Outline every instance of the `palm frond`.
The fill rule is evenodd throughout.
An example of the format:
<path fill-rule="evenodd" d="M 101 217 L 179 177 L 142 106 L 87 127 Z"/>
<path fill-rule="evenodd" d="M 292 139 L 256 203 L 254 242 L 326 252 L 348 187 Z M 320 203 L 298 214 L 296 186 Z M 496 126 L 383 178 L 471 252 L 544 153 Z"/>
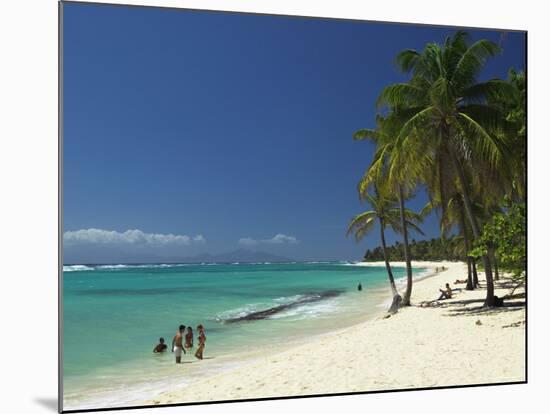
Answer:
<path fill-rule="evenodd" d="M 423 104 L 427 93 L 421 87 L 408 83 L 397 83 L 385 87 L 380 94 L 376 102 L 377 107 L 379 108 L 386 105 L 392 108 L 402 108 L 415 107 Z"/>
<path fill-rule="evenodd" d="M 470 46 L 462 55 L 456 66 L 451 78 L 451 82 L 456 85 L 460 85 L 469 86 L 473 84 L 476 78 L 487 59 L 494 56 L 500 52 L 499 46 L 495 43 L 486 39 L 481 39 Z"/>

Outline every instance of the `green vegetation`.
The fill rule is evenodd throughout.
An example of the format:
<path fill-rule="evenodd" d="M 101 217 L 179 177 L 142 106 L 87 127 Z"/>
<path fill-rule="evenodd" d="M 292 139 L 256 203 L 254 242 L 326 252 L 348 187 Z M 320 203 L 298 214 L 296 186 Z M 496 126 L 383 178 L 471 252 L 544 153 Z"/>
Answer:
<path fill-rule="evenodd" d="M 526 250 L 527 241 L 526 236 L 526 209 L 525 204 L 514 204 L 505 212 L 501 212 L 494 215 L 491 222 L 485 224 L 482 235 L 476 242 L 475 248 L 469 253 L 474 257 L 478 257 L 485 254 L 492 249 L 494 250 L 500 269 L 508 273 L 514 278 L 521 282 L 525 280 L 526 276 L 527 253 Z"/>
<path fill-rule="evenodd" d="M 407 286 L 402 305 L 409 305 L 412 288 L 411 259 L 462 259 L 468 263 L 468 290 L 478 287 L 475 258 L 479 257 L 485 276 L 487 289 L 485 306 L 495 306 L 494 278 L 498 278 L 498 266 L 517 275 L 524 274 L 525 261 L 521 261 L 518 232 L 525 231 L 525 216 L 516 212 L 525 201 L 526 177 L 526 144 L 525 73 L 511 70 L 507 80 L 496 79 L 480 82 L 478 76 L 488 59 L 502 52 L 497 44 L 485 39 L 472 42 L 466 32 L 460 31 L 446 39 L 443 44 L 428 43 L 422 51 L 405 50 L 397 55 L 396 62 L 399 69 L 410 77 L 408 82 L 389 85 L 382 90 L 377 102 L 380 111 L 375 128 L 358 130 L 354 135 L 355 140 L 369 139 L 376 144 L 375 154 L 358 186 L 360 198 L 370 202 L 369 195 L 376 186 L 376 195 L 396 200 L 400 211 L 399 233 L 403 236 L 403 242 L 386 250 L 386 258 L 405 260 L 407 265 Z M 409 230 L 414 229 L 407 221 L 406 202 L 421 187 L 426 189 L 430 200 L 421 215 L 436 211 L 440 219 L 442 238 L 439 242 L 408 242 Z M 376 249 L 368 254 L 368 260 L 381 259 Z M 424 251 L 424 247 L 432 247 L 434 251 Z M 502 232 L 505 227 L 510 233 Z"/>
<path fill-rule="evenodd" d="M 462 249 L 462 240 L 457 237 L 453 238 L 435 238 L 428 240 L 423 240 L 417 241 L 413 239 L 410 245 L 411 256 L 416 260 L 427 261 L 439 261 L 446 260 L 455 261 L 464 260 L 464 255 Z M 399 241 L 394 244 L 387 247 L 387 253 L 389 261 L 404 261 L 403 244 Z M 371 262 L 384 260 L 382 248 L 377 246 L 376 248 L 367 250 L 364 256 L 364 260 Z"/>

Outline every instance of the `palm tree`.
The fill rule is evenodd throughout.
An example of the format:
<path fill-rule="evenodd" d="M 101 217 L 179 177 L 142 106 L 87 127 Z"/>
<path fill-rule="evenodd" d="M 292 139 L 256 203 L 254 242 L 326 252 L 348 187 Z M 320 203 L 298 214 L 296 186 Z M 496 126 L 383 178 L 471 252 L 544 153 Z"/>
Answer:
<path fill-rule="evenodd" d="M 376 223 L 379 225 L 380 235 L 384 260 L 393 297 L 392 306 L 390 310 L 394 309 L 401 299 L 396 287 L 389 259 L 385 235 L 385 229 L 388 225 L 396 232 L 401 231 L 401 213 L 400 209 L 395 207 L 396 203 L 395 198 L 388 197 L 381 195 L 375 186 L 374 196 L 368 193 L 361 195 L 371 205 L 372 209 L 359 214 L 352 219 L 347 230 L 347 235 L 354 233 L 356 241 L 362 240 L 365 235 L 374 228 Z M 410 210 L 405 210 L 404 215 L 406 224 L 422 234 L 422 230 L 414 223 L 420 221 L 420 216 Z"/>
<path fill-rule="evenodd" d="M 410 298 L 411 300 L 413 279 L 412 278 L 412 269 L 410 248 L 408 238 L 408 223 L 406 219 L 406 215 L 405 200 L 404 202 L 405 197 L 403 189 L 403 185 L 398 185 L 398 194 L 400 214 L 400 221 L 403 237 L 403 242 L 404 256 L 406 265 L 407 281 L 406 289 L 405 293 L 403 297 L 403 306 L 411 306 Z"/>
<path fill-rule="evenodd" d="M 512 155 L 514 156 L 507 160 L 511 171 L 510 181 L 507 185 L 507 193 L 511 199 L 518 203 L 525 202 L 526 198 L 527 176 L 527 138 L 526 133 L 527 129 L 526 122 L 526 79 L 525 72 L 511 69 L 508 75 L 508 81 L 515 90 L 512 100 L 503 100 L 493 99 L 492 104 L 499 107 L 506 115 L 506 119 L 510 125 L 507 139 L 511 148 L 515 148 Z"/>
<path fill-rule="evenodd" d="M 497 79 L 477 83 L 477 76 L 487 60 L 499 52 L 499 46 L 488 40 L 480 40 L 471 44 L 465 32 L 460 31 L 451 37 L 447 37 L 443 46 L 435 43 L 428 44 L 423 51 L 406 50 L 398 54 L 396 63 L 403 72 L 413 74 L 410 82 L 391 85 L 383 90 L 378 101 L 379 106 L 386 106 L 393 112 L 392 116 L 401 126 L 395 140 L 394 151 L 409 154 L 412 163 L 420 165 L 422 158 L 429 157 L 440 171 L 442 177 L 446 176 L 458 182 L 458 187 L 462 195 L 467 217 L 475 239 L 480 238 L 480 226 L 473 210 L 471 183 L 467 179 L 467 170 L 489 177 L 507 170 L 504 162 L 509 153 L 503 132 L 508 127 L 502 109 L 490 103 L 498 99 L 511 100 L 516 90 L 507 82 Z M 487 256 L 483 256 L 487 287 L 486 306 L 494 306 L 494 286 L 490 260 Z M 447 204 L 447 194 L 442 191 L 442 204 Z"/>
<path fill-rule="evenodd" d="M 405 202 L 406 198 L 410 197 L 417 184 L 416 179 L 422 170 L 422 164 L 413 164 L 405 153 L 396 151 L 395 140 L 400 128 L 399 120 L 390 114 L 386 117 L 377 116 L 377 129 L 362 129 L 355 132 L 354 139 L 361 140 L 368 138 L 375 142 L 378 147 L 372 162 L 362 179 L 359 186 L 360 194 L 367 192 L 370 185 L 374 182 L 378 182 L 385 187 L 388 193 L 396 194 L 399 203 L 401 232 L 403 236 L 403 253 L 406 265 L 407 285 L 402 304 L 404 306 L 410 306 L 413 280 L 412 275 L 411 255 L 408 237 L 409 233 Z"/>
<path fill-rule="evenodd" d="M 462 195 L 457 192 L 449 198 L 447 206 L 442 206 L 440 197 L 432 195 L 431 199 L 424 207 L 421 212 L 422 217 L 426 216 L 435 210 L 444 211 L 440 216 L 440 229 L 442 237 L 448 237 L 451 231 L 457 226 L 459 234 L 453 239 L 458 242 L 454 250 L 455 256 L 466 258 L 468 273 L 466 290 L 473 290 L 475 287 L 472 274 L 473 268 L 472 262 L 473 258 L 468 255 L 472 249 L 470 231 L 465 219 Z"/>

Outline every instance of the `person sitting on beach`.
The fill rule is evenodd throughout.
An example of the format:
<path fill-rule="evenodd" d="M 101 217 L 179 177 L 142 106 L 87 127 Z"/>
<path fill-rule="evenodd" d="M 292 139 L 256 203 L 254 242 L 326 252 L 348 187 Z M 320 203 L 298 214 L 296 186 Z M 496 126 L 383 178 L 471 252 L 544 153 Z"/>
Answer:
<path fill-rule="evenodd" d="M 199 338 L 198 336 L 199 343 L 198 347 L 195 353 L 195 357 L 198 359 L 202 360 L 203 358 L 203 353 L 205 345 L 206 339 L 206 337 L 204 332 L 204 328 L 201 324 L 197 326 L 197 330 L 199 333 Z"/>
<path fill-rule="evenodd" d="M 182 350 L 185 354 L 185 350 L 183 347 L 183 336 L 185 331 L 185 327 L 184 325 L 180 325 L 178 330 L 172 341 L 172 352 L 176 354 L 175 355 L 176 363 L 181 363 L 181 360 Z"/>
<path fill-rule="evenodd" d="M 193 347 L 193 332 L 191 327 L 187 327 L 187 332 L 185 336 L 185 343 L 184 347 L 188 350 Z"/>
<path fill-rule="evenodd" d="M 167 349 L 167 345 L 165 344 L 165 340 L 162 336 L 159 340 L 159 344 L 157 344 L 153 350 L 154 353 L 161 353 L 166 351 Z"/>
<path fill-rule="evenodd" d="M 452 297 L 452 291 L 448 282 L 446 285 L 445 290 L 441 289 L 440 290 L 441 294 L 438 300 L 449 299 L 453 298 Z"/>

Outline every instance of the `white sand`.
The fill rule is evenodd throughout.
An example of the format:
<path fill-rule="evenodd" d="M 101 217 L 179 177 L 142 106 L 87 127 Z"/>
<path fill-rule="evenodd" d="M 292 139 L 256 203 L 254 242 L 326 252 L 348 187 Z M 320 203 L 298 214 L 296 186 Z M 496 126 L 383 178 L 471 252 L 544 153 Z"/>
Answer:
<path fill-rule="evenodd" d="M 275 354 L 270 353 L 230 371 L 213 375 L 184 388 L 167 391 L 144 404 L 158 404 L 334 393 L 458 385 L 525 381 L 525 307 L 508 307 L 487 311 L 480 308 L 486 293 L 484 289 L 469 291 L 463 289 L 465 285 L 453 285 L 455 279 L 466 279 L 466 267 L 464 263 L 444 262 L 413 262 L 413 266 L 434 268 L 445 266 L 448 270 L 416 282 L 413 287 L 412 301 L 414 305 L 437 298 L 446 281 L 454 288 L 462 288 L 451 300 L 441 301 L 441 306 L 433 308 L 414 306 L 403 308 L 395 315 L 388 318 L 379 317 L 330 335 L 314 338 L 308 343 Z M 510 291 L 500 281 L 494 294 L 503 296 Z M 514 299 L 510 302 L 520 302 L 525 299 Z"/>

